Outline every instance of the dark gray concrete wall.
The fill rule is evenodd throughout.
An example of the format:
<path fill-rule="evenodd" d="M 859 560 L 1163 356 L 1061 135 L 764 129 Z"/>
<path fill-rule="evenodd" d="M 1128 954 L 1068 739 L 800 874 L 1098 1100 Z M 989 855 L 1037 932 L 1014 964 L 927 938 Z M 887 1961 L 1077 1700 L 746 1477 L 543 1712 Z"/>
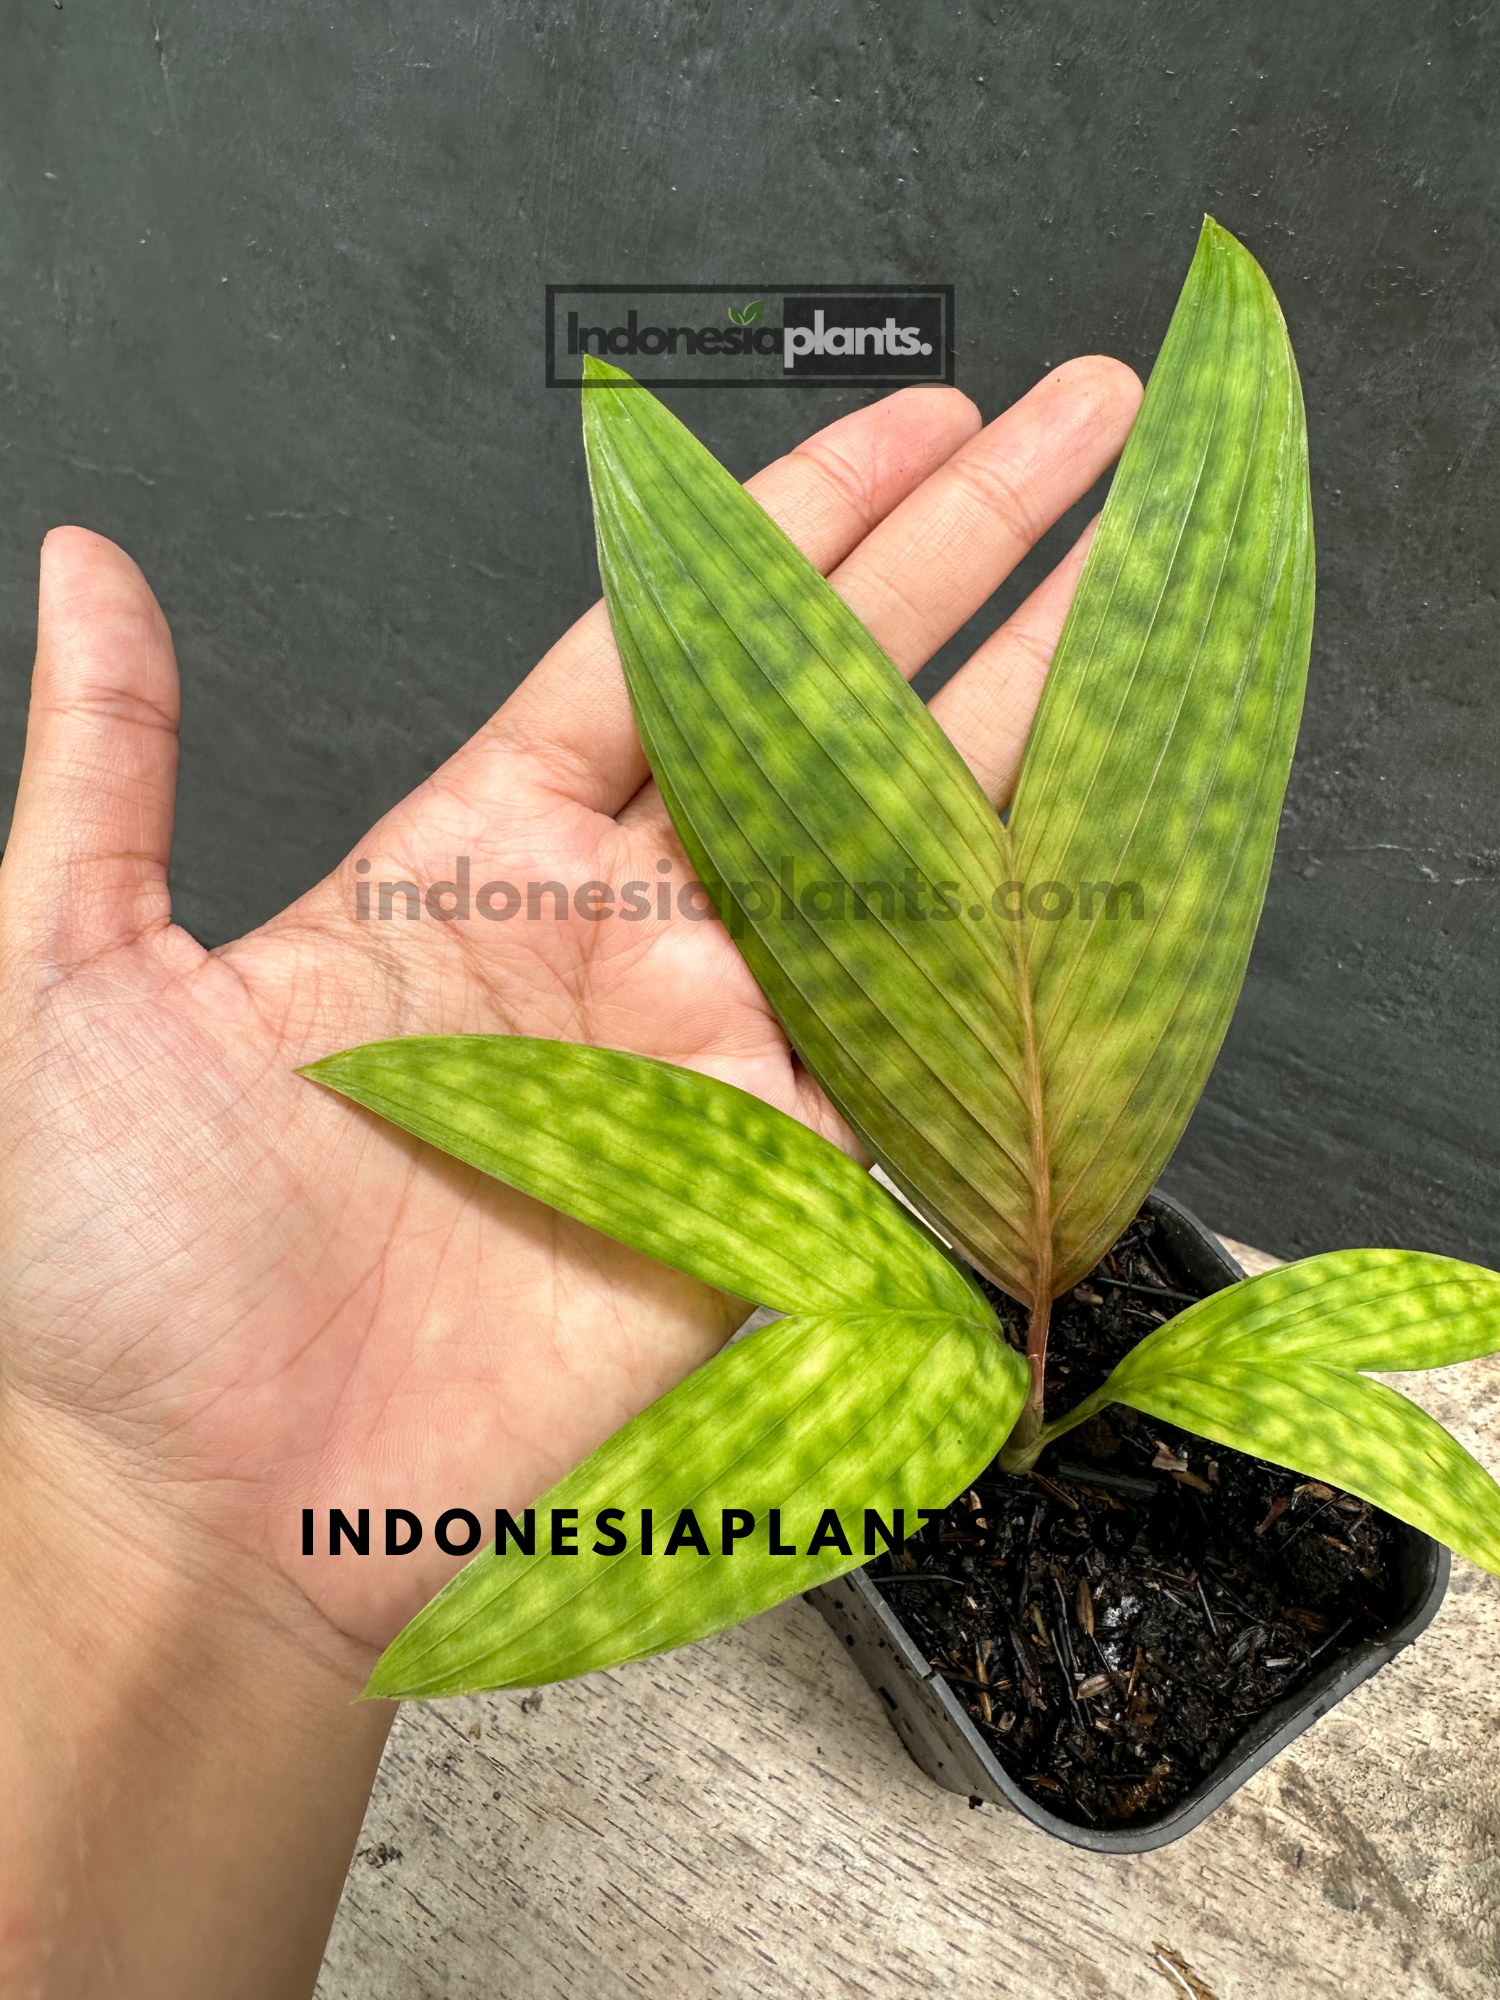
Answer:
<path fill-rule="evenodd" d="M 604 4 L 503 0 L 2 0 L 0 252 L 0 745 L 7 781 L 19 762 L 39 535 L 72 518 L 120 539 L 150 574 L 176 631 L 188 703 L 175 885 L 182 920 L 214 942 L 266 916 L 345 851 L 367 823 L 477 724 L 593 594 L 591 533 L 573 397 L 541 389 L 546 281 L 908 280 L 957 286 L 959 381 L 990 415 L 1066 354 L 1104 348 L 1148 368 L 1206 207 L 1252 246 L 1282 294 L 1306 381 L 1319 541 L 1320 604 L 1308 711 L 1266 916 L 1236 1025 L 1168 1181 L 1216 1223 L 1286 1253 L 1356 1241 L 1402 1241 L 1500 1261 L 1500 1052 L 1496 992 L 1500 337 L 1497 13 L 1494 9 L 1027 0 L 1022 4 Z M 847 391 L 678 394 L 679 412 L 742 475 L 848 404 Z M 1067 523 L 970 630 L 987 630 L 1063 542 Z"/>

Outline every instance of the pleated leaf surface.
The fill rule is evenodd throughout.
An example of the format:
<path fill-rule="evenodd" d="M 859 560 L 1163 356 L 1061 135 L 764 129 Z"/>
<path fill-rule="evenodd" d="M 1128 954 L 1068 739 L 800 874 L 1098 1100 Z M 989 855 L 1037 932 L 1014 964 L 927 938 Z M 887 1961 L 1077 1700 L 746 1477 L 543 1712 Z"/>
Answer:
<path fill-rule="evenodd" d="M 736 1296 L 784 1312 L 895 1305 L 992 1320 L 984 1297 L 922 1227 L 836 1146 L 747 1092 L 700 1074 L 644 1056 L 537 1038 L 458 1036 L 402 1038 L 363 1045 L 318 1061 L 301 1071 L 446 1152 L 613 1237 Z"/>
<path fill-rule="evenodd" d="M 606 364 L 588 359 L 584 419 L 605 594 L 643 742 L 684 846 L 797 1050 L 905 1192 L 998 1281 L 1024 1297 L 1033 1263 L 1032 1118 L 1012 953 L 988 907 L 1009 873 L 1007 833 L 953 747 L 863 626 L 763 511 L 661 403 Z"/>
<path fill-rule="evenodd" d="M 1358 1249 L 1303 1260 L 1216 1293 L 1149 1335 L 1119 1364 L 1099 1390 L 1043 1435 L 1046 1442 L 1112 1403 L 1123 1403 L 1208 1438 L 1351 1491 L 1500 1575 L 1500 1485 L 1447 1431 L 1402 1395 L 1362 1371 L 1425 1370 L 1500 1350 L 1500 1275 L 1432 1254 Z"/>
<path fill-rule="evenodd" d="M 1026 1367 L 989 1327 L 948 1314 L 884 1313 L 805 1315 L 784 1319 L 734 1344 L 625 1426 L 535 1504 L 535 1553 L 489 1549 L 469 1563 L 396 1638 L 376 1666 L 366 1693 L 404 1699 L 546 1683 L 648 1656 L 708 1635 L 849 1570 L 864 1560 L 864 1514 L 873 1508 L 891 1529 L 901 1508 L 907 1533 L 922 1525 L 917 1509 L 944 1507 L 986 1465 L 1010 1429 L 1026 1392 Z M 551 1553 L 552 1509 L 577 1509 L 579 1554 Z M 751 1515 L 755 1529 L 724 1554 L 723 1511 Z M 620 1509 L 624 1549 L 612 1552 L 594 1517 L 610 1506 Z M 835 1513 L 845 1542 L 810 1552 L 827 1509 Z M 665 1553 L 683 1510 L 689 1510 L 707 1553 L 690 1540 Z M 652 1553 L 643 1552 L 642 1508 L 651 1511 Z M 795 1554 L 772 1554 L 772 1509 L 777 1540 Z"/>
<path fill-rule="evenodd" d="M 1081 1279 L 1122 1230 L 1159 1174 L 1201 1092 L 1231 1016 L 1258 921 L 1302 707 L 1313 611 L 1313 562 L 1305 425 L 1298 377 L 1279 307 L 1263 272 L 1235 240 L 1209 220 L 1152 374 L 1056 651 L 1020 775 L 1011 821 L 1029 905 L 1021 939 L 1040 1055 L 1055 1293 Z"/>

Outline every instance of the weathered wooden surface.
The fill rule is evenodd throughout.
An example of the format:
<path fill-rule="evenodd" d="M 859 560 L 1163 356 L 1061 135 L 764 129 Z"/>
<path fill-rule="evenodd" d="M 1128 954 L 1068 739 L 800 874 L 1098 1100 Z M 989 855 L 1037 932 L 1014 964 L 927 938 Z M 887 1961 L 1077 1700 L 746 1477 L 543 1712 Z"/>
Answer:
<path fill-rule="evenodd" d="M 1458 1560 L 1449 1596 L 1430 1632 L 1182 1841 L 1152 1856 L 1102 1858 L 1072 1852 L 990 1807 L 975 1812 L 919 1774 L 817 1615 L 799 1601 L 671 1657 L 544 1691 L 405 1708 L 390 1743 L 325 1962 L 318 2000 L 911 2000 L 918 1995 L 1069 2000 L 1490 2000 L 1500 1988 L 1500 1589 Z M 1484 1361 L 1422 1384 L 1422 1401 L 1494 1464 L 1500 1461 L 1500 1363 Z"/>

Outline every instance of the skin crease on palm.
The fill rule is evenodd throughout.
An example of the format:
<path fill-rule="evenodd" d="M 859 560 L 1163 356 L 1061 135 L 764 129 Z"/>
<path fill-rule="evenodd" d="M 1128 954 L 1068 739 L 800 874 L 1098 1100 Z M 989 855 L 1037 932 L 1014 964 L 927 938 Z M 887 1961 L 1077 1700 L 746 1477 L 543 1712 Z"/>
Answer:
<path fill-rule="evenodd" d="M 495 1031 L 566 1038 L 653 1054 L 739 1084 L 846 1144 L 839 1120 L 795 1060 L 728 937 L 716 922 L 356 925 L 353 859 L 254 934 L 209 953 L 170 923 L 166 883 L 176 757 L 177 678 L 168 628 L 139 570 L 116 546 L 79 528 L 50 535 L 42 559 L 38 657 L 24 771 L 0 886 L 0 1207 L 0 1449 L 57 1505 L 94 1512 L 115 1546 L 202 1576 L 228 1572 L 287 1629 L 331 1627 L 356 1665 L 391 1637 L 458 1565 L 431 1545 L 430 1522 L 445 1507 L 520 1507 L 723 1343 L 745 1308 L 450 1161 L 294 1074 L 298 1065 L 365 1039 Z M 754 493 L 824 571 L 904 672 L 913 674 L 1119 454 L 1141 391 L 1122 363 L 1090 357 L 1061 366 L 987 428 L 957 390 L 914 387 L 842 419 L 750 482 Z M 645 768 L 602 605 L 566 634 L 489 724 L 358 844 L 376 879 L 435 880 L 470 854 L 475 880 L 654 881 L 660 858 L 690 874 Z M 1037 694 L 1083 557 L 1081 543 L 941 693 L 933 709 L 997 805 L 1009 795 Z M 300 1509 L 411 1507 L 430 1527 L 417 1555 L 359 1561 L 300 1555 Z"/>

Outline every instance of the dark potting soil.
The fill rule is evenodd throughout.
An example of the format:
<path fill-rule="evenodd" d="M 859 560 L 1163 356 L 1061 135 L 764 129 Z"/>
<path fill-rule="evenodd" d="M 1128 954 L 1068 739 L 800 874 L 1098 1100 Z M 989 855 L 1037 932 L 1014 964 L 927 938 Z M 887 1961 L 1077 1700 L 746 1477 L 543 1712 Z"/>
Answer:
<path fill-rule="evenodd" d="M 1395 1522 L 1363 1501 L 1116 1405 L 1050 1446 L 1031 1475 L 1015 1477 L 992 1466 L 944 1515 L 867 1571 L 974 1721 L 1004 1768 L 1037 1803 L 1078 1824 L 1121 1827 L 1165 1812 L 1213 1769 L 1254 1720 L 1396 1614 Z M 1153 1249 L 1154 1223 L 1141 1216 L 1077 1290 L 1054 1304 L 1049 1341 L 1045 1416 L 1054 1419 L 1088 1395 L 1135 1343 L 1198 1296 Z M 1024 1311 L 1006 1295 L 989 1292 L 1013 1342 L 1024 1347 Z"/>

